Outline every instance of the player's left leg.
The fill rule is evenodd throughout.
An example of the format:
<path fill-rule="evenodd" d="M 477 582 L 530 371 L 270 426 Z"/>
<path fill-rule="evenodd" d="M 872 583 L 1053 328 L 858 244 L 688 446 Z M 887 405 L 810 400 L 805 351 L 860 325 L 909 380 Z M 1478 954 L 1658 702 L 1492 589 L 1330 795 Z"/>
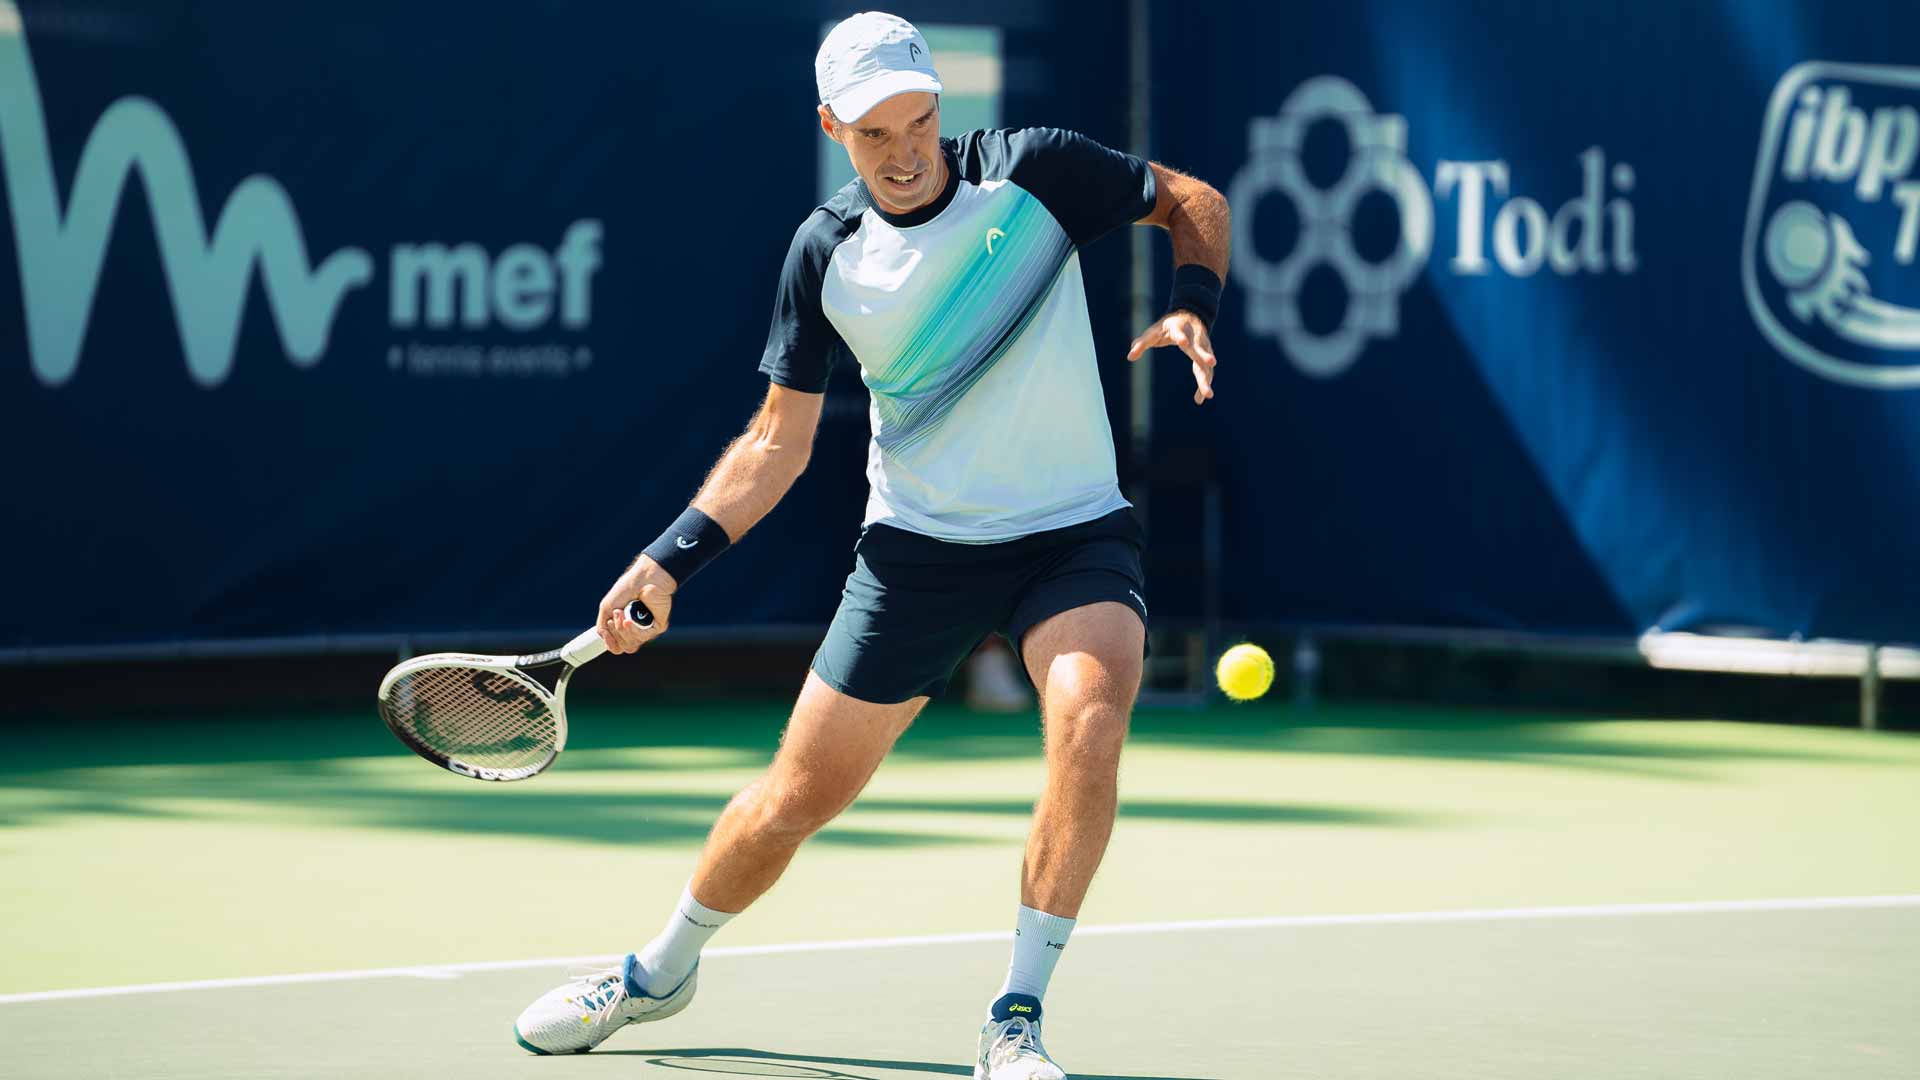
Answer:
<path fill-rule="evenodd" d="M 1143 673 L 1144 626 L 1134 610 L 1118 602 L 1102 602 L 1067 611 L 1041 622 L 1026 635 L 1022 656 L 1035 686 L 1040 690 L 1047 765 L 1046 785 L 1038 802 L 1023 864 L 1022 904 L 1067 919 L 1076 918 L 1106 849 L 1116 815 L 1118 764 Z"/>
<path fill-rule="evenodd" d="M 1123 602 L 1103 601 L 1067 610 L 1039 622 L 1022 637 L 1023 660 L 1041 696 L 1047 763 L 1046 783 L 1037 805 L 1023 864 L 1017 935 L 1008 974 L 982 1033 L 976 1068 L 977 1080 L 1057 1080 L 1065 1075 L 1047 1054 L 1039 1035 L 1041 999 L 1108 844 L 1116 816 L 1118 765 L 1142 675 L 1145 629 L 1139 612 Z"/>

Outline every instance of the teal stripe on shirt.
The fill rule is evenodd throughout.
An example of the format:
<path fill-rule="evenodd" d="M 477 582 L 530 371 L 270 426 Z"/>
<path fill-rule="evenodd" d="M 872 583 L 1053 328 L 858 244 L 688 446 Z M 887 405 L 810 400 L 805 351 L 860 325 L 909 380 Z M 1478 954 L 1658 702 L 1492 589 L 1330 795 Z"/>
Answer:
<path fill-rule="evenodd" d="M 865 377 L 881 422 L 875 438 L 884 452 L 897 453 L 910 449 L 936 431 L 967 391 L 991 370 L 1029 325 L 1053 287 L 1073 250 L 1071 241 L 1038 199 L 1017 188 L 1008 213 L 980 228 L 979 246 L 940 287 L 926 317 L 886 367 Z M 988 252 L 988 228 L 1000 230 Z"/>

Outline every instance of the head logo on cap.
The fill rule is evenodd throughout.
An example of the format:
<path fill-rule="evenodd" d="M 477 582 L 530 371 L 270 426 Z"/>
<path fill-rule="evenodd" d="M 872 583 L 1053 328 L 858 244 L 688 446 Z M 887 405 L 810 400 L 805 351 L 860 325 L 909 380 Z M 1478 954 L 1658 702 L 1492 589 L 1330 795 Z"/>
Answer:
<path fill-rule="evenodd" d="M 841 122 L 855 122 L 883 100 L 899 94 L 913 92 L 942 93 L 943 87 L 932 64 L 930 51 L 923 36 L 910 22 L 893 15 L 880 12 L 860 12 L 834 26 L 821 45 L 815 60 L 816 82 L 820 98 Z"/>

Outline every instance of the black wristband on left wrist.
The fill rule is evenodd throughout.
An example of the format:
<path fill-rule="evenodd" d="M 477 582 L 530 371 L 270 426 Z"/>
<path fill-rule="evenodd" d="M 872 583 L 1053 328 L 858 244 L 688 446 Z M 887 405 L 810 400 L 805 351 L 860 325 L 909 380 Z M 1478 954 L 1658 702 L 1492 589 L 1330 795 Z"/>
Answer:
<path fill-rule="evenodd" d="M 710 516 L 690 505 L 664 533 L 645 549 L 644 554 L 650 557 L 681 587 L 696 573 L 730 546 L 731 541 L 724 529 Z"/>
<path fill-rule="evenodd" d="M 1210 331 L 1218 313 L 1223 287 L 1221 280 L 1209 267 L 1198 264 L 1184 264 L 1175 270 L 1173 289 L 1168 304 L 1166 315 L 1182 309 L 1196 315 Z"/>

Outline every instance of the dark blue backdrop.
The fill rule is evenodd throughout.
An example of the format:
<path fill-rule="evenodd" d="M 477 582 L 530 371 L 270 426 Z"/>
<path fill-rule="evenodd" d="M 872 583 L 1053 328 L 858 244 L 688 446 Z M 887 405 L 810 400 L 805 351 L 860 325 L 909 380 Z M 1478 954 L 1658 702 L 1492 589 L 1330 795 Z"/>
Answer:
<path fill-rule="evenodd" d="M 1919 315 L 1920 273 L 1897 249 L 1904 198 L 1920 205 L 1913 137 L 1920 134 L 1920 8 L 1898 3 L 1431 3 L 1409 0 L 1328 5 L 1209 5 L 1155 8 L 1154 154 L 1237 191 L 1241 242 L 1216 343 L 1222 361 L 1217 411 L 1177 405 L 1188 376 L 1171 363 L 1158 372 L 1158 444 L 1214 447 L 1226 476 L 1227 558 L 1247 582 L 1226 591 L 1229 616 L 1623 633 L 1655 625 L 1910 640 L 1920 635 L 1920 391 L 1906 389 L 1920 365 L 1920 334 L 1862 347 L 1792 313 L 1765 253 L 1745 250 L 1747 225 L 1796 200 L 1845 219 L 1866 253 L 1873 297 Z M 1829 137 L 1830 174 L 1789 182 L 1781 151 L 1758 165 L 1776 89 L 1809 60 L 1892 66 L 1868 73 L 1806 68 L 1782 93 L 1846 91 L 1829 136 L 1808 124 L 1813 152 Z M 1346 167 L 1431 213 L 1427 254 L 1406 253 L 1410 276 L 1390 272 L 1409 231 L 1400 200 L 1379 192 L 1342 207 L 1296 190 L 1334 187 Z M 1584 195 L 1591 149 L 1599 245 L 1580 251 L 1584 203 L 1567 215 L 1565 264 L 1532 247 L 1531 225 Z M 1856 179 L 1878 131 L 1899 174 L 1868 199 Z M 1816 271 L 1824 232 L 1801 228 L 1788 277 Z M 1300 137 L 1250 150 L 1249 121 L 1264 117 Z M 1289 280 L 1293 257 L 1351 243 L 1352 258 L 1304 258 L 1323 267 Z M 1342 81 L 1365 102 L 1318 84 L 1293 101 L 1299 123 L 1279 123 L 1291 97 L 1323 75 Z M 1333 348 L 1349 317 L 1363 326 L 1356 351 Z M 1381 114 L 1403 118 L 1402 152 L 1381 132 Z M 1760 303 L 1748 301 L 1742 263 L 1757 265 Z M 1496 252 L 1500 213 L 1511 221 L 1507 263 Z M 1785 333 L 1769 336 L 1755 307 L 1769 309 Z M 1479 192 L 1477 221 L 1462 190 Z"/>
<path fill-rule="evenodd" d="M 500 18 L 470 4 L 328 5 L 25 3 L 25 47 L 0 4 L 0 139 L 9 205 L 40 213 L 30 176 L 42 122 L 61 212 L 112 223 L 90 320 L 69 311 L 71 289 L 41 297 L 57 325 L 87 327 L 75 367 L 49 376 L 51 347 L 29 360 L 19 262 L 0 258 L 0 452 L 13 466 L 4 523 L 11 573 L 0 608 L 0 646 L 569 627 L 588 619 L 608 581 L 683 507 L 722 446 L 743 427 L 767 385 L 757 368 L 786 243 L 817 200 L 812 56 L 824 21 L 850 13 L 847 3 L 540 4 Z M 362 251 L 371 279 L 342 293 L 325 347 L 308 366 L 291 362 L 259 274 L 187 299 L 187 322 L 204 327 L 245 298 L 231 367 L 210 384 L 189 374 L 169 285 L 214 273 L 168 274 L 147 195 L 152 174 L 186 161 L 209 230 L 243 180 L 264 175 L 284 188 L 313 266 L 346 247 Z M 675 611 L 679 626 L 825 622 L 847 572 L 864 502 L 865 402 L 856 373 L 841 372 L 812 470 L 748 543 L 700 578 L 701 600 Z M 1125 143 L 1124 62 L 1087 70 L 1050 62 L 1071 10 L 971 3 L 917 5 L 916 19 L 1002 27 L 1004 117 L 1078 128 L 1109 143 Z M 433 327 L 430 287 L 410 271 L 412 323 L 392 298 L 398 245 L 418 264 L 429 243 L 452 274 L 458 247 L 484 274 L 478 325 L 467 323 L 467 292 L 449 292 L 448 326 Z M 147 171 L 68 211 L 83 153 L 104 112 L 132 94 L 156 104 L 100 143 L 136 154 Z M 575 222 L 600 223 L 583 325 L 565 325 L 568 275 L 558 249 Z M 1126 245 L 1110 239 L 1087 267 L 1090 297 L 1105 325 L 1124 307 Z M 71 225 L 65 239 L 36 248 L 30 271 L 46 282 L 84 254 Z M 1087 55 L 1122 57 L 1125 27 L 1100 21 L 1074 30 Z M 235 214 L 241 240 L 269 231 L 274 207 Z M 0 217 L 0 252 L 21 250 L 11 213 Z M 162 200 L 163 219 L 183 219 L 183 199 Z"/>
<path fill-rule="evenodd" d="M 755 368 L 785 240 L 815 200 L 810 61 L 821 22 L 852 10 L 845 4 L 538 5 L 505 22 L 462 4 L 355 6 L 26 3 L 23 39 L 0 1 L 0 143 L 9 213 L 0 217 L 0 262 L 0 450 L 11 464 L 0 647 L 361 633 L 565 628 L 583 621 L 610 577 L 679 508 L 763 391 Z M 1920 222 L 1920 177 L 1907 136 L 1920 96 L 1920 12 L 1892 3 L 1406 3 L 1153 5 L 1153 153 L 1233 193 L 1242 233 L 1220 327 L 1220 397 L 1196 410 L 1183 363 L 1156 365 L 1156 459 L 1214 462 L 1226 496 L 1230 618 L 1628 633 L 1656 624 L 1911 640 L 1920 603 L 1920 444 L 1920 333 L 1902 319 L 1920 303 L 1907 215 Z M 864 396 L 843 372 L 812 470 L 748 543 L 710 570 L 676 614 L 681 626 L 824 622 L 836 597 L 863 502 Z M 1118 4 L 908 4 L 909 19 L 1003 26 L 1006 124 L 1059 124 L 1125 145 L 1127 39 Z M 1179 470 L 1163 470 L 1154 499 L 1157 613 L 1195 614 Z M 1111 396 L 1122 407 L 1126 245 L 1109 238 L 1085 262 Z M 186 222 L 182 161 L 208 231 L 228 207 L 230 236 L 168 248 L 155 237 Z M 83 321 L 77 304 L 88 273 L 87 222 L 106 230 L 96 293 Z M 233 274 L 278 229 L 267 259 L 294 272 Z M 482 286 L 433 298 L 435 275 Z M 122 185 L 113 153 L 140 164 Z"/>

